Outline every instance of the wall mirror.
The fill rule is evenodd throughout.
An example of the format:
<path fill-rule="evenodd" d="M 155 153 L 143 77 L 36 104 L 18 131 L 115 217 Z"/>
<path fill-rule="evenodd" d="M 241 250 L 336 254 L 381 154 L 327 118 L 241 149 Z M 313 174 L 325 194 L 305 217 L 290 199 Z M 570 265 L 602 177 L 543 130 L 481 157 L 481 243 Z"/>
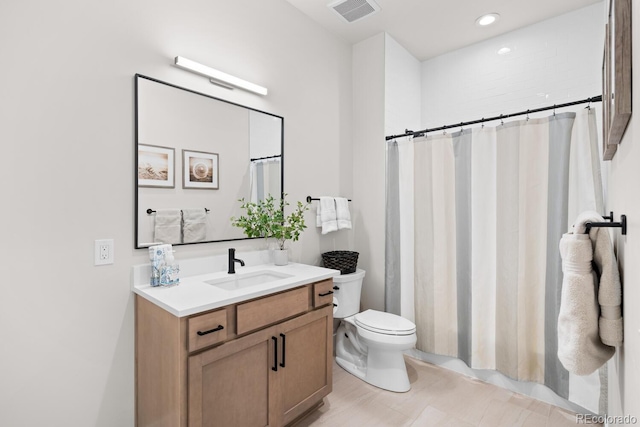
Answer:
<path fill-rule="evenodd" d="M 269 195 L 279 198 L 283 192 L 283 118 L 141 75 L 135 75 L 135 248 L 144 248 L 161 242 L 177 245 L 246 239 L 241 229 L 231 226 L 230 218 L 241 214 L 239 199 L 257 201 Z"/>

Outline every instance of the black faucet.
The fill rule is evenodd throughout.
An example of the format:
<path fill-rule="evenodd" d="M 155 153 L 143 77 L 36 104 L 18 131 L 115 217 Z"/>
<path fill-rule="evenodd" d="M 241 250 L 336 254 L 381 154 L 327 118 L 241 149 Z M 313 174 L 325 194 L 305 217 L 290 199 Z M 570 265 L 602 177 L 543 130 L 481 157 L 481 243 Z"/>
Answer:
<path fill-rule="evenodd" d="M 239 262 L 241 266 L 245 266 L 245 262 L 243 260 L 235 258 L 235 248 L 229 248 L 228 253 L 228 274 L 235 274 L 235 262 Z"/>

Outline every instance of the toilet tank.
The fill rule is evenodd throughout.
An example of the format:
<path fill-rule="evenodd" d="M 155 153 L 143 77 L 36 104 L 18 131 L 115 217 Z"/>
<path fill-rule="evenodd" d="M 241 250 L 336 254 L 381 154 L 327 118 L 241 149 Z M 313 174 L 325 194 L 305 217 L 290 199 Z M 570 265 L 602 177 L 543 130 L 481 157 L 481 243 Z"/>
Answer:
<path fill-rule="evenodd" d="M 334 287 L 334 303 L 338 305 L 334 308 L 334 318 L 343 318 L 357 314 L 360 310 L 360 303 L 361 289 L 365 272 L 364 270 L 358 269 L 353 273 L 333 277 Z"/>

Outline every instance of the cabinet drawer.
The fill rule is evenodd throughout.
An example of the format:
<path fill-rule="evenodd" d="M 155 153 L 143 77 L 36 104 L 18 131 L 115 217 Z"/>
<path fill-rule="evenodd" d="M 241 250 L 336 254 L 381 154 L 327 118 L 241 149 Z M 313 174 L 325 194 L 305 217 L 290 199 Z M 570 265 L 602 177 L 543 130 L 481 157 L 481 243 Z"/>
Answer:
<path fill-rule="evenodd" d="M 211 345 L 225 341 L 227 337 L 227 314 L 226 309 L 224 309 L 192 317 L 188 319 L 188 350 L 191 352 L 204 348 Z"/>
<path fill-rule="evenodd" d="M 319 282 L 313 284 L 313 300 L 314 308 L 333 303 L 333 279 L 328 279 L 323 281 Z"/>
<path fill-rule="evenodd" d="M 281 293 L 237 305 L 237 334 L 240 335 L 280 321 L 281 320 L 306 312 L 309 307 L 309 288 L 305 286 Z"/>

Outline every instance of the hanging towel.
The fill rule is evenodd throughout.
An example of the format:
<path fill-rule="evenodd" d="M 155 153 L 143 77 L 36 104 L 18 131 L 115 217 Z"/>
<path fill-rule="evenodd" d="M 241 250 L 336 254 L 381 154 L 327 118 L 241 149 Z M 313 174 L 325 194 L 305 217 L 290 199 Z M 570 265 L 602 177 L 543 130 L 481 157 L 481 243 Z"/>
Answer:
<path fill-rule="evenodd" d="M 201 208 L 188 208 L 182 210 L 183 224 L 183 242 L 186 243 L 200 242 L 206 240 L 207 228 L 206 210 L 202 206 Z"/>
<path fill-rule="evenodd" d="M 338 229 L 352 229 L 351 218 L 349 208 L 349 203 L 347 198 L 335 198 L 336 210 L 337 225 Z"/>
<path fill-rule="evenodd" d="M 615 346 L 622 344 L 621 289 L 618 270 L 608 231 L 604 228 L 591 228 L 589 235 L 585 234 L 587 222 L 604 222 L 603 218 L 595 212 L 585 212 L 578 216 L 571 232 L 563 235 L 559 246 L 562 259 L 563 279 L 560 310 L 558 321 L 558 358 L 569 372 L 579 375 L 588 375 L 600 367 L 615 353 Z M 592 268 L 592 260 L 598 271 L 594 272 Z"/>
<path fill-rule="evenodd" d="M 332 197 L 321 196 L 318 203 L 316 219 L 316 226 L 322 228 L 322 234 L 326 234 L 337 230 L 338 226 L 336 214 L 335 199 Z"/>
<path fill-rule="evenodd" d="M 178 209 L 158 209 L 155 216 L 154 237 L 154 242 L 160 243 L 168 243 L 172 244 L 177 243 L 181 243 L 181 211 Z"/>

